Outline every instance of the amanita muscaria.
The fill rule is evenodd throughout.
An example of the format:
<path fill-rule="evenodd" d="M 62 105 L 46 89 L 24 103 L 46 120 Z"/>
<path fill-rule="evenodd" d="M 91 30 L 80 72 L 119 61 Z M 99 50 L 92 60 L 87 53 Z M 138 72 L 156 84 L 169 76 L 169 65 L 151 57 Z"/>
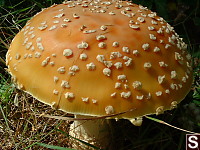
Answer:
<path fill-rule="evenodd" d="M 169 24 L 155 13 L 140 5 L 137 5 L 130 2 L 114 0 L 113 1 L 95 0 L 91 1 L 87 0 L 81 1 L 67 1 L 62 4 L 52 6 L 43 10 L 32 18 L 14 38 L 7 53 L 6 58 L 8 69 L 19 88 L 29 93 L 40 101 L 53 107 L 78 116 L 102 116 L 127 112 L 120 115 L 115 116 L 116 119 L 128 119 L 133 123 L 140 124 L 142 116 L 150 114 L 159 114 L 176 107 L 176 106 L 186 95 L 190 89 L 192 78 L 191 56 L 186 52 L 187 46 Z M 93 134 L 93 126 L 97 127 L 97 120 L 94 124 L 90 122 L 88 131 L 76 130 L 78 135 L 84 135 L 82 140 L 90 141 L 101 147 L 108 147 L 100 142 L 98 138 L 102 132 L 98 132 L 99 128 L 95 128 L 96 133 Z M 100 121 L 101 125 L 106 122 Z M 95 141 L 91 141 L 94 137 Z"/>

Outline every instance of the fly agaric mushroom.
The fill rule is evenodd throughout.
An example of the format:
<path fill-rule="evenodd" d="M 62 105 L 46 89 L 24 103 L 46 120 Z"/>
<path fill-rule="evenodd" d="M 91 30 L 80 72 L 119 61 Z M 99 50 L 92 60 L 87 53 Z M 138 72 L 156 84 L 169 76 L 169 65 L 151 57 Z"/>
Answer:
<path fill-rule="evenodd" d="M 141 124 L 142 116 L 150 114 L 159 114 L 176 107 L 176 106 L 186 95 L 190 89 L 192 78 L 191 56 L 186 52 L 187 46 L 169 24 L 155 13 L 140 5 L 137 5 L 127 1 L 111 0 L 113 1 L 96 0 L 92 1 L 88 0 L 81 1 L 68 1 L 58 5 L 54 5 L 48 8 L 43 10 L 32 18 L 14 38 L 7 53 L 6 58 L 8 69 L 19 88 L 29 93 L 40 101 L 60 110 L 77 115 L 76 117 L 85 116 L 102 116 L 127 112 L 114 117 L 117 119 L 128 119 L 134 124 Z M 75 130 L 82 140 L 98 145 L 102 148 L 108 146 L 100 140 L 102 132 L 98 131 L 102 128 L 107 129 L 106 121 L 97 121 L 94 123 L 91 121 L 86 123 L 75 122 L 76 129 Z"/>

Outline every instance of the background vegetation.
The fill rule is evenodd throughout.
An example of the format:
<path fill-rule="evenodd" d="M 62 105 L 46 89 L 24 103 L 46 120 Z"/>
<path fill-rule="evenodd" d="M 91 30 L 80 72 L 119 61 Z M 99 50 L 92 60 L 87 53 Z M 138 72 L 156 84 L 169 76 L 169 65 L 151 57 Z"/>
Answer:
<path fill-rule="evenodd" d="M 43 113 L 53 115 L 70 116 L 62 112 L 53 110 L 48 106 L 44 105 L 25 93 L 16 89 L 11 80 L 10 75 L 6 72 L 5 59 L 5 55 L 11 41 L 16 34 L 25 24 L 27 20 L 42 9 L 50 6 L 54 3 L 61 3 L 62 0 L 8 0 L 0 0 L 0 150 L 29 149 L 66 149 L 70 146 L 68 132 L 68 127 L 71 122 L 67 121 L 51 119 L 36 116 Z M 188 49 L 193 56 L 194 66 L 194 84 L 189 94 L 175 110 L 169 111 L 162 115 L 156 116 L 151 116 L 178 127 L 195 132 L 200 132 L 200 50 L 200 0 L 132 0 L 136 3 L 141 4 L 156 12 L 168 21 L 171 25 L 175 27 L 176 32 L 181 36 L 188 45 Z M 117 122 L 118 126 L 114 126 L 119 132 L 115 133 L 116 143 L 121 143 L 123 146 L 123 150 L 145 150 L 149 149 L 154 150 L 185 150 L 185 132 L 175 129 L 163 124 L 144 118 L 144 124 L 140 127 L 135 127 L 127 121 L 123 120 Z"/>

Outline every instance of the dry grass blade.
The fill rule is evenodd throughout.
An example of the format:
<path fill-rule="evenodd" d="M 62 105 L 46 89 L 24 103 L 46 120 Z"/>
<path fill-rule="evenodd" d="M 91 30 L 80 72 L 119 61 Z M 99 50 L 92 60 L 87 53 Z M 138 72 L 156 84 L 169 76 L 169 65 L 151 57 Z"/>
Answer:
<path fill-rule="evenodd" d="M 49 118 L 61 120 L 73 121 L 80 120 L 87 120 L 102 119 L 110 118 L 121 115 L 128 112 L 134 111 L 136 109 L 130 109 L 130 110 L 114 114 L 101 116 L 100 117 L 96 117 L 82 118 L 72 118 L 68 117 L 54 116 L 43 114 L 35 114 L 36 116 Z"/>
<path fill-rule="evenodd" d="M 10 135 L 12 141 L 15 145 L 15 141 L 12 135 L 11 130 L 9 126 L 8 121 L 5 115 L 2 107 L 0 103 L 0 111 L 2 114 L 5 121 L 5 122 L 8 132 Z"/>
<path fill-rule="evenodd" d="M 9 45 L 4 42 L 0 36 L 0 41 L 8 50 L 9 46 Z"/>
<path fill-rule="evenodd" d="M 2 62 L 5 66 L 6 64 L 5 60 L 0 57 L 0 62 Z"/>
<path fill-rule="evenodd" d="M 197 133 L 190 131 L 180 128 L 174 126 L 161 120 L 151 117 L 147 116 L 144 116 L 147 118 L 154 121 L 168 126 L 176 129 L 182 131 L 193 134 L 200 134 L 200 133 Z"/>

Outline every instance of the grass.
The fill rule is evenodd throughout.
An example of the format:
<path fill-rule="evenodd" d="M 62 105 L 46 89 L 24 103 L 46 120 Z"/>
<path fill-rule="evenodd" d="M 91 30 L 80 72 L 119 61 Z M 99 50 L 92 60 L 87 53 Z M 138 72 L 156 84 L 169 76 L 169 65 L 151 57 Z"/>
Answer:
<path fill-rule="evenodd" d="M 5 83 L 2 84 L 0 91 L 1 91 L 0 112 L 0 138 L 1 140 L 0 145 L 0 149 L 6 149 L 4 150 L 15 149 L 38 149 L 42 146 L 38 145 L 39 142 L 44 142 L 48 141 L 48 143 L 53 145 L 60 144 L 66 147 L 70 147 L 69 146 L 66 138 L 61 139 L 65 135 L 60 135 L 57 129 L 61 129 L 62 131 L 67 133 L 68 131 L 67 125 L 69 125 L 69 121 L 56 120 L 45 118 L 36 117 L 36 113 L 42 114 L 43 112 L 60 116 L 65 115 L 64 113 L 59 111 L 55 111 L 49 108 L 49 107 L 37 102 L 37 101 L 25 93 L 22 92 L 15 89 L 13 85 L 8 83 L 4 78 Z"/>
<path fill-rule="evenodd" d="M 43 1 L 37 0 L 10 1 L 2 0 L 0 2 L 0 74 L 0 150 L 17 150 L 26 149 L 30 150 L 41 149 L 41 150 L 52 149 L 68 150 L 71 146 L 70 139 L 71 138 L 68 134 L 71 121 L 54 119 L 45 117 L 40 117 L 36 114 L 48 114 L 54 116 L 72 117 L 72 116 L 63 112 L 51 109 L 52 108 L 39 102 L 27 94 L 19 90 L 17 90 L 11 80 L 11 78 L 4 68 L 6 68 L 4 60 L 5 60 L 5 55 L 11 41 L 16 34 L 32 16 L 43 8 L 47 7 L 55 3 L 61 3 L 61 0 L 47 0 Z M 191 0 L 190 3 L 184 0 L 168 1 L 164 0 L 157 3 L 153 0 L 146 1 L 144 0 L 135 0 L 135 2 L 142 4 L 155 11 L 168 20 L 175 28 L 175 29 L 185 40 L 189 45 L 189 50 L 194 58 L 194 84 L 188 96 L 181 103 L 177 109 L 165 112 L 166 113 L 158 116 L 152 115 L 151 118 L 144 118 L 144 124 L 140 127 L 133 126 L 128 120 L 121 120 L 117 122 L 111 121 L 111 124 L 115 124 L 114 129 L 119 132 L 113 132 L 113 136 L 115 137 L 115 143 L 122 145 L 123 149 L 120 150 L 145 150 L 149 149 L 154 150 L 167 150 L 172 149 L 181 150 L 185 149 L 185 136 L 186 132 L 170 127 L 170 125 L 194 132 L 200 132 L 200 84 L 200 42 L 199 38 L 200 18 L 199 0 Z M 157 123 L 163 121 L 171 125 Z M 158 120 L 152 119 L 152 117 L 158 119 Z"/>

